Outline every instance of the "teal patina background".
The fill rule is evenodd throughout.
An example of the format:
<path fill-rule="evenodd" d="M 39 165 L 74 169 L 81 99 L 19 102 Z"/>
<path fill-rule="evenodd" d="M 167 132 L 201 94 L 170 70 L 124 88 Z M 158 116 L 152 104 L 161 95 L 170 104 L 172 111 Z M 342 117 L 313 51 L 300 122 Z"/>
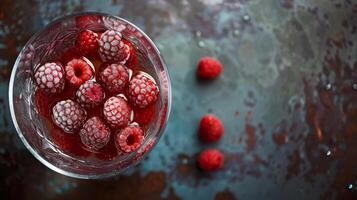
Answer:
<path fill-rule="evenodd" d="M 212 199 L 357 199 L 357 2 L 353 0 L 169 0 L 86 1 L 82 0 L 53 1 L 44 0 L 1 0 L 0 9 L 0 199 L 7 199 Z M 37 161 L 22 145 L 12 125 L 7 102 L 8 81 L 12 67 L 18 53 L 30 36 L 56 17 L 80 11 L 100 11 L 120 16 L 138 25 L 155 41 L 165 58 L 172 79 L 173 105 L 170 119 L 165 134 L 146 160 L 139 165 L 120 176 L 104 180 L 81 180 L 69 178 L 51 171 Z M 219 143 L 208 145 L 199 143 L 196 136 L 197 126 L 200 116 L 208 112 L 218 115 L 225 125 L 225 136 Z M 226 153 L 225 167 L 217 173 L 205 174 L 195 168 L 195 156 L 202 148 L 217 147 Z M 199 82 L 194 75 L 197 60 L 204 55 L 210 55 L 219 59 L 224 65 L 224 72 L 218 79 L 210 82 Z"/>

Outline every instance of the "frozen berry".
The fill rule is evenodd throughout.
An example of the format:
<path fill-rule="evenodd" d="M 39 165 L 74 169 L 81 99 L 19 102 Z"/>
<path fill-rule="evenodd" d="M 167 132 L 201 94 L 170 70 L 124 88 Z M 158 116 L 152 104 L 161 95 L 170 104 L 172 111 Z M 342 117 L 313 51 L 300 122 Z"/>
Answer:
<path fill-rule="evenodd" d="M 118 96 L 116 96 L 109 98 L 104 104 L 103 113 L 106 120 L 112 127 L 119 127 L 126 126 L 130 122 L 130 118 L 132 110 L 126 100 L 122 97 Z"/>
<path fill-rule="evenodd" d="M 79 33 L 76 39 L 76 45 L 81 53 L 84 55 L 94 55 L 97 53 L 98 49 L 98 34 L 92 31 L 88 30 L 84 30 Z"/>
<path fill-rule="evenodd" d="M 83 106 L 88 108 L 92 107 L 92 108 L 100 104 L 103 100 L 105 95 L 104 96 L 104 92 L 100 84 L 99 84 L 94 81 L 89 80 L 80 86 L 76 93 L 77 101 Z"/>
<path fill-rule="evenodd" d="M 141 74 L 137 75 L 130 81 L 128 93 L 129 97 L 130 100 L 133 105 L 143 108 L 155 102 L 157 99 L 159 92 L 159 90 L 153 78 L 146 74 Z"/>
<path fill-rule="evenodd" d="M 109 142 L 110 138 L 110 131 L 108 127 L 103 123 L 99 117 L 92 117 L 85 122 L 82 128 L 79 133 L 81 140 L 84 145 L 90 149 L 94 150 L 98 150 L 102 148 Z"/>
<path fill-rule="evenodd" d="M 222 64 L 217 60 L 211 57 L 202 57 L 199 61 L 198 65 L 197 72 L 198 77 L 205 79 L 212 79 L 218 76 L 222 71 Z"/>
<path fill-rule="evenodd" d="M 52 116 L 55 124 L 66 132 L 68 133 L 72 133 L 78 129 L 79 129 L 81 125 L 82 125 L 86 118 L 86 111 L 82 108 L 81 108 L 79 104 L 71 100 L 65 100 L 58 102 L 52 109 Z"/>
<path fill-rule="evenodd" d="M 66 78 L 69 82 L 75 86 L 79 86 L 85 82 L 86 81 L 90 79 L 93 75 L 92 69 L 90 65 L 85 61 L 81 59 L 73 59 L 69 62 L 68 62 L 65 68 L 66 74 Z"/>
<path fill-rule="evenodd" d="M 218 150 L 214 149 L 207 149 L 203 151 L 198 155 L 197 162 L 198 166 L 204 171 L 211 172 L 209 171 L 214 171 L 219 169 L 223 166 L 224 158 L 223 154 Z"/>
<path fill-rule="evenodd" d="M 143 140 L 144 136 L 143 130 L 140 127 L 136 126 L 129 126 L 119 131 L 121 132 L 117 133 L 115 140 L 116 145 L 118 149 L 119 150 L 123 152 L 128 153 L 135 151 L 141 144 Z"/>
<path fill-rule="evenodd" d="M 207 142 L 211 142 L 216 141 L 221 138 L 224 132 L 224 127 L 220 120 L 214 115 L 212 114 L 205 114 L 201 119 L 199 127 L 199 136 L 201 140 Z"/>
<path fill-rule="evenodd" d="M 65 83 L 64 76 L 64 72 L 63 68 L 60 64 L 54 63 L 47 63 L 35 69 L 35 75 L 34 75 L 36 83 L 40 89 L 46 92 L 51 93 L 59 93 L 63 91 Z"/>
<path fill-rule="evenodd" d="M 126 67 L 120 64 L 109 64 L 100 74 L 100 78 L 104 85 L 107 90 L 111 92 L 115 92 L 117 93 L 123 90 L 129 80 L 129 74 Z"/>
<path fill-rule="evenodd" d="M 99 43 L 99 54 L 103 62 L 120 62 L 121 64 L 125 64 L 125 63 L 128 59 L 130 55 L 129 48 L 122 40 L 122 36 L 120 32 L 113 30 L 107 30 L 100 36 Z"/>

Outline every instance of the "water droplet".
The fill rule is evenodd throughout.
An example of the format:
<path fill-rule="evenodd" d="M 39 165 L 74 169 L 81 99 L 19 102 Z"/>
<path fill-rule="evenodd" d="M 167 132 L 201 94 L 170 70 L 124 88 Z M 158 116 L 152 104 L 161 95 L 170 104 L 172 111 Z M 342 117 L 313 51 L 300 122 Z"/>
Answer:
<path fill-rule="evenodd" d="M 196 31 L 195 35 L 197 36 L 195 37 L 201 37 L 202 33 L 200 31 Z"/>
<path fill-rule="evenodd" d="M 186 159 L 182 159 L 182 164 L 186 164 L 184 165 L 188 164 L 188 160 Z"/>
<path fill-rule="evenodd" d="M 347 185 L 347 189 L 352 190 L 353 188 L 353 184 L 351 183 Z"/>
<path fill-rule="evenodd" d="M 355 90 L 357 90 L 357 84 L 355 83 L 353 83 L 352 88 Z"/>
<path fill-rule="evenodd" d="M 203 46 L 204 48 L 205 44 L 203 41 L 199 41 L 198 44 L 198 46 L 202 48 Z"/>
<path fill-rule="evenodd" d="M 329 149 L 326 153 L 326 156 L 330 156 L 332 154 L 330 150 Z"/>
<path fill-rule="evenodd" d="M 239 36 L 240 35 L 240 31 L 238 30 L 234 30 L 233 32 L 234 36 Z"/>
<path fill-rule="evenodd" d="M 250 20 L 250 16 L 248 15 L 244 15 L 243 18 L 244 21 L 249 21 Z"/>
<path fill-rule="evenodd" d="M 333 84 L 329 83 L 325 86 L 326 88 L 326 90 L 331 90 L 332 89 L 332 85 Z"/>

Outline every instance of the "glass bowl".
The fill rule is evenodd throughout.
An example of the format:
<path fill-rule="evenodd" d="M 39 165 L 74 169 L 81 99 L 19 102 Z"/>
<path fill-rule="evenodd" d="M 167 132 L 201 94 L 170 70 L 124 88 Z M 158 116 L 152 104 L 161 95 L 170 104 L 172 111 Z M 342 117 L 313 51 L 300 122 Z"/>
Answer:
<path fill-rule="evenodd" d="M 36 33 L 26 44 L 18 56 L 13 68 L 9 85 L 9 101 L 12 120 L 20 138 L 26 147 L 38 160 L 51 169 L 59 173 L 72 177 L 88 179 L 102 178 L 117 175 L 125 169 L 138 163 L 152 148 L 156 144 L 163 132 L 170 114 L 171 96 L 170 80 L 167 69 L 158 49 L 149 37 L 135 25 L 121 18 L 107 14 L 101 13 L 83 13 L 73 15 L 65 16 L 55 20 L 49 24 L 42 30 Z M 158 85 L 160 92 L 156 107 L 156 111 L 152 122 L 148 127 L 145 138 L 141 146 L 135 151 L 125 156 L 119 156 L 118 158 L 110 160 L 102 160 L 90 158 L 73 156 L 66 154 L 54 143 L 48 135 L 49 130 L 34 104 L 34 94 L 36 87 L 33 80 L 33 72 L 35 67 L 63 53 L 62 50 L 73 44 L 76 36 L 82 29 L 98 30 L 113 29 L 121 32 L 125 38 L 131 42 L 134 46 L 149 62 L 142 65 L 148 65 L 146 71 L 152 75 Z M 81 18 L 81 26 L 77 26 Z"/>

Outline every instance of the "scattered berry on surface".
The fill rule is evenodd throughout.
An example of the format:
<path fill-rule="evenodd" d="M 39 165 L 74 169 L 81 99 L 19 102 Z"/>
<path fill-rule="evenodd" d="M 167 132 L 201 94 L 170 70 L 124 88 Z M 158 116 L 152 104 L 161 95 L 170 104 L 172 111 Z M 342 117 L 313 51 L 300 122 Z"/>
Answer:
<path fill-rule="evenodd" d="M 219 140 L 222 136 L 224 132 L 224 127 L 222 123 L 215 115 L 211 114 L 205 114 L 201 119 L 199 126 L 199 136 L 202 141 L 209 142 L 213 142 Z"/>
<path fill-rule="evenodd" d="M 215 171 L 219 169 L 223 166 L 224 158 L 223 154 L 218 150 L 216 149 L 206 149 L 199 154 L 197 159 L 197 163 L 201 170 L 209 172 L 214 171 Z"/>
<path fill-rule="evenodd" d="M 221 63 L 217 60 L 211 57 L 209 57 L 205 56 L 207 57 L 202 57 L 199 61 L 197 71 L 198 78 L 199 77 L 203 79 L 213 79 L 217 77 L 222 71 L 223 68 Z"/>

